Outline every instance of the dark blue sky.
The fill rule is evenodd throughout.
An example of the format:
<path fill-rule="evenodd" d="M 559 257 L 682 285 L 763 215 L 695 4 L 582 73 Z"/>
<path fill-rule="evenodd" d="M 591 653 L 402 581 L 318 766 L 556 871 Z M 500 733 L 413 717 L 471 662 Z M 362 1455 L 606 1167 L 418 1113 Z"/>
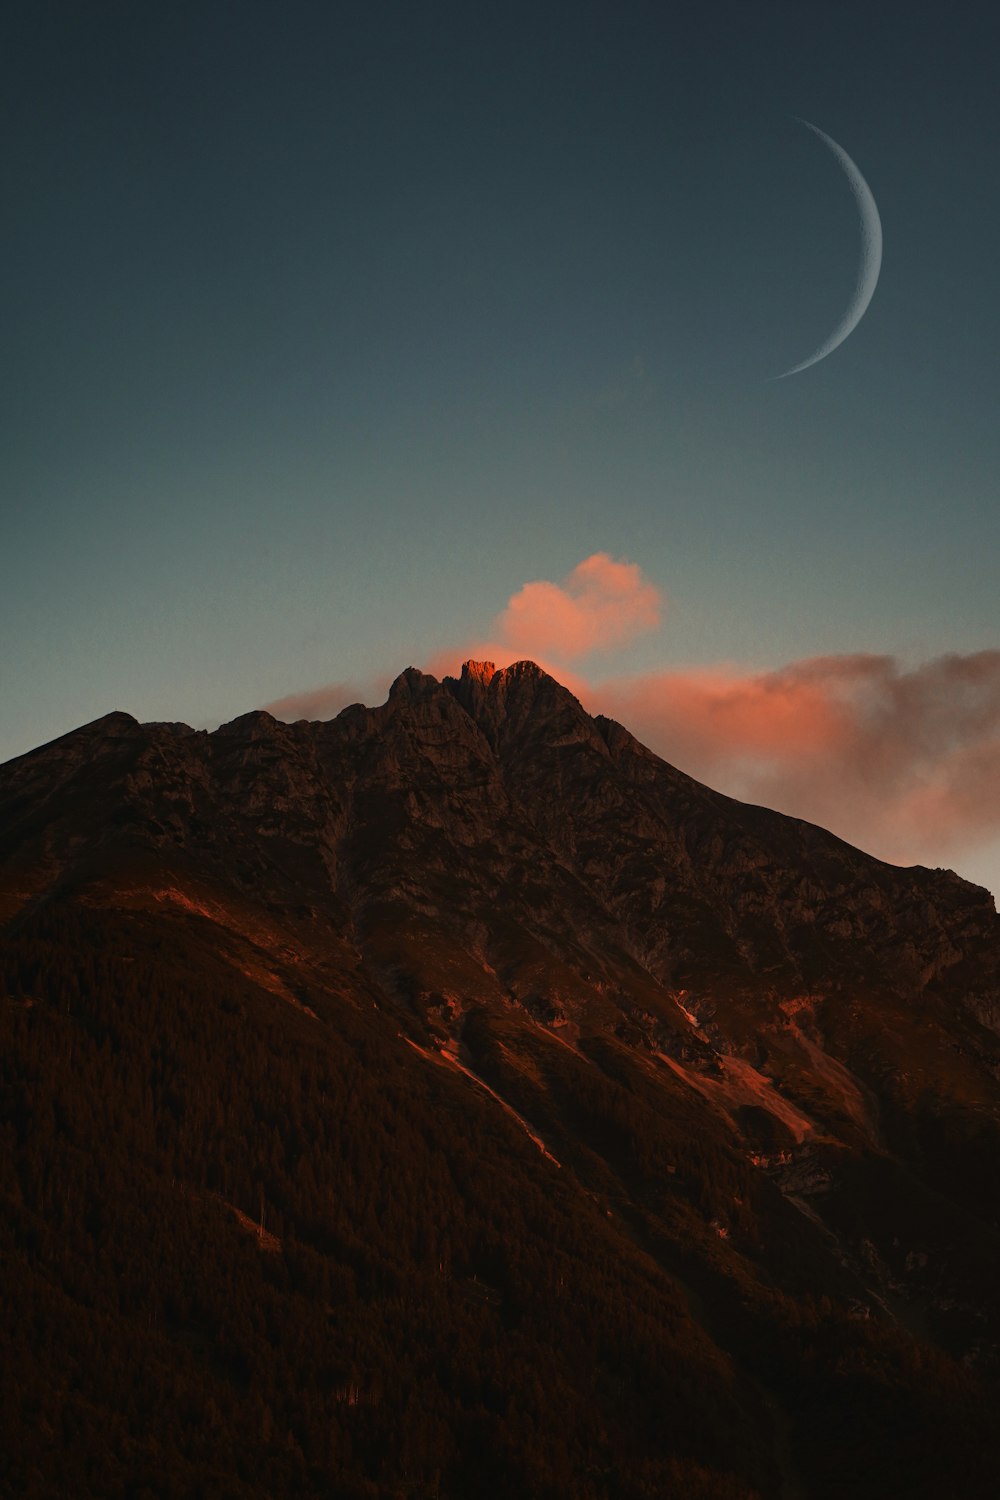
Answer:
<path fill-rule="evenodd" d="M 999 457 L 996 265 L 1000 262 L 998 24 L 985 6 L 737 5 L 47 4 L 6 5 L 0 27 L 2 242 L 3 716 L 0 759 L 114 708 L 208 724 L 311 684 L 393 670 L 480 631 L 525 579 L 558 578 L 598 549 L 634 559 L 673 602 L 665 630 L 615 663 L 618 671 L 723 660 L 761 669 L 810 655 L 877 650 L 911 661 L 996 646 Z M 814 120 L 853 156 L 877 197 L 886 239 L 881 282 L 863 323 L 829 359 L 787 382 L 768 380 L 814 350 L 838 322 L 854 286 L 859 228 L 849 188 L 834 159 L 792 117 Z"/>

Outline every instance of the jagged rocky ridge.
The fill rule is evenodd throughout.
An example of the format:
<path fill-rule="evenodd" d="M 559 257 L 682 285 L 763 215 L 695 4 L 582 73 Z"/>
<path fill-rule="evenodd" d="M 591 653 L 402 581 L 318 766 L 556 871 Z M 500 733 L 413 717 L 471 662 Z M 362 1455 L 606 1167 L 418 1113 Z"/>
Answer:
<path fill-rule="evenodd" d="M 0 912 L 14 941 L 68 907 L 167 932 L 172 945 L 211 945 L 215 961 L 333 1046 L 348 1011 L 395 1048 L 406 1076 L 428 1075 L 461 1108 L 492 1111 L 497 1129 L 621 1224 L 631 1248 L 654 1256 L 683 1290 L 691 1318 L 744 1370 L 775 1417 L 772 1481 L 745 1493 L 833 1494 L 829 1456 L 801 1412 L 791 1418 L 744 1351 L 736 1302 L 760 1308 L 770 1295 L 827 1297 L 846 1319 L 876 1324 L 966 1370 L 975 1390 L 1000 1367 L 1000 1307 L 990 1271 L 997 1253 L 1000 1146 L 1000 944 L 992 897 L 946 870 L 895 869 L 807 823 L 721 796 L 661 761 L 612 720 L 589 717 L 570 693 L 528 661 L 503 670 L 470 661 L 457 680 L 404 671 L 382 707 L 351 706 L 329 723 L 284 724 L 258 711 L 208 733 L 111 714 L 0 770 Z M 690 1181 L 692 1133 L 746 1176 L 738 1193 Z M 637 1169 L 643 1120 L 678 1160 Z M 629 1101 L 616 1126 L 591 1103 L 595 1079 Z M 811 1451 L 825 1453 L 802 1491 Z"/>

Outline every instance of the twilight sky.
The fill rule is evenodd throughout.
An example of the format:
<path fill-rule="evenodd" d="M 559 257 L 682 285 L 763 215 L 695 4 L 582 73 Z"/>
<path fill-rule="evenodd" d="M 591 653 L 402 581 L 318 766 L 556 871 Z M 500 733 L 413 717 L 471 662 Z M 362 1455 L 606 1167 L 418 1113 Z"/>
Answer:
<path fill-rule="evenodd" d="M 534 656 L 685 769 L 722 788 L 813 818 L 883 857 L 947 865 L 1000 891 L 1000 625 L 997 620 L 1000 187 L 999 23 L 982 4 L 791 5 L 254 3 L 32 3 L 7 5 L 0 20 L 0 234 L 1 760 L 114 708 L 206 726 L 281 699 L 333 713 L 349 683 L 364 697 L 409 663 L 444 671 L 472 650 Z M 860 245 L 856 205 L 836 159 L 793 116 L 810 119 L 852 155 L 876 196 L 886 239 L 881 281 L 861 325 L 828 359 L 784 381 L 769 378 L 807 358 L 837 325 L 853 293 Z"/>

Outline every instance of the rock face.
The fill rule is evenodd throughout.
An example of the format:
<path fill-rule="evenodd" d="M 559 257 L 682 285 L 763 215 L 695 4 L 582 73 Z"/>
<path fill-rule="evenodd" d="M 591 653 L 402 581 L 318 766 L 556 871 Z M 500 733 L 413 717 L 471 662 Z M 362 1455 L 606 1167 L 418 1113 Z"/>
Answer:
<path fill-rule="evenodd" d="M 395 1066 L 440 1079 L 454 1110 L 481 1109 L 606 1217 L 683 1285 L 691 1315 L 751 1382 L 799 1386 L 803 1375 L 754 1363 L 701 1300 L 762 1308 L 767 1286 L 790 1299 L 822 1295 L 856 1330 L 878 1324 L 963 1369 L 973 1391 L 999 1371 L 1000 1311 L 991 1273 L 1000 1228 L 1000 924 L 989 894 L 946 871 L 889 867 L 809 824 L 720 796 L 657 758 L 614 721 L 588 716 L 571 693 L 528 661 L 504 669 L 469 661 L 457 680 L 405 670 L 380 708 L 350 707 L 329 723 L 284 724 L 258 711 L 207 733 L 110 714 L 0 769 L 0 913 L 11 941 L 25 940 L 60 911 L 89 912 L 115 924 L 116 944 L 152 923 L 177 949 L 212 947 L 213 961 L 333 1044 L 349 1011 L 399 1054 Z M 871 1481 L 850 1470 L 851 1438 L 835 1461 L 789 1393 L 774 1432 L 774 1476 L 709 1493 L 838 1494 L 880 1494 L 878 1437 L 865 1439 Z M 729 1188 L 694 1180 L 692 1132 L 728 1162 Z M 899 1399 L 911 1417 L 924 1399 L 916 1376 Z M 990 1493 L 996 1474 L 987 1461 L 981 1490 L 972 1464 L 967 1493 Z M 932 1493 L 922 1459 L 906 1493 Z M 641 1142 L 644 1129 L 661 1142 L 651 1157 Z M 626 1493 L 592 1479 L 590 1494 Z M 797 1270 L 780 1244 L 797 1245 Z M 882 1458 L 901 1462 L 888 1437 Z M 792 1454 L 781 1446 L 793 1419 Z"/>
<path fill-rule="evenodd" d="M 244 715 L 210 735 L 173 724 L 140 725 L 124 714 L 110 714 L 4 769 L 4 855 L 26 891 L 46 895 L 93 877 L 109 881 L 150 855 L 274 909 L 316 908 L 364 952 L 402 941 L 413 923 L 434 927 L 449 950 L 515 1002 L 530 967 L 549 1003 L 557 1004 L 557 971 L 577 994 L 564 1016 L 573 1019 L 582 1002 L 630 983 L 675 1013 L 668 996 L 677 988 L 770 997 L 769 1004 L 814 989 L 828 995 L 861 986 L 908 998 L 929 994 L 991 1014 L 1000 994 L 996 915 L 991 896 L 947 871 L 885 866 L 812 825 L 718 795 L 659 760 L 612 720 L 589 717 L 571 694 L 528 661 L 497 672 L 491 663 L 466 663 L 460 679 L 437 680 L 410 668 L 397 678 L 382 708 L 351 707 L 330 723 L 285 725 L 260 712 Z M 401 966 L 399 984 L 432 981 Z"/>

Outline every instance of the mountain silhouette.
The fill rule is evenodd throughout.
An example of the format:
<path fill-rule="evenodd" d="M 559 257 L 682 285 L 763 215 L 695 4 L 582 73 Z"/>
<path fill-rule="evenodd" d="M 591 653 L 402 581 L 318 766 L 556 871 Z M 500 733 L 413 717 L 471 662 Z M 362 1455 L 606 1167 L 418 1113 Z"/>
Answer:
<path fill-rule="evenodd" d="M 993 1406 L 1000 1361 L 1000 925 L 990 894 L 947 871 L 887 866 L 814 825 L 720 795 L 662 761 L 531 663 L 466 663 L 459 679 L 403 671 L 381 707 L 350 706 L 331 722 L 287 724 L 255 711 L 209 733 L 112 713 L 0 768 L 0 919 L 3 923 L 3 1226 L 7 1360 L 2 1407 L 10 1494 L 294 1496 L 785 1497 L 995 1495 L 1000 1475 Z"/>

